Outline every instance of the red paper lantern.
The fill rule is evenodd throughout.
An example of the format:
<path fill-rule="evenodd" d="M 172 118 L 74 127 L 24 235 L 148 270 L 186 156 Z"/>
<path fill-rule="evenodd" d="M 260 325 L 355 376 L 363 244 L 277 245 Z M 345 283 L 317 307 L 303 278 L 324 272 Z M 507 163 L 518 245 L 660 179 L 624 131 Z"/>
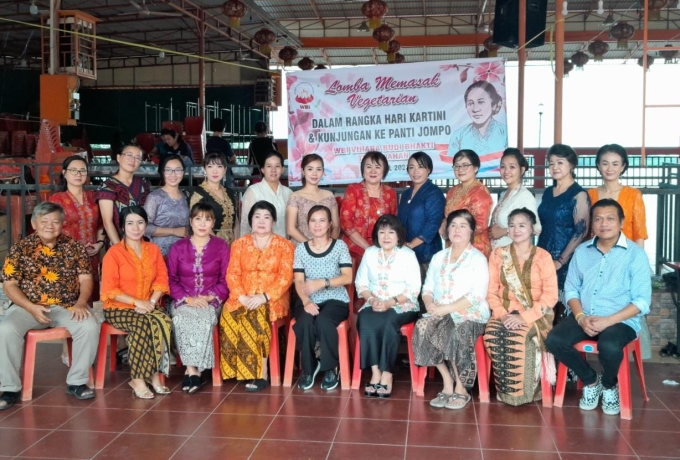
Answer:
<path fill-rule="evenodd" d="M 284 61 L 284 66 L 288 66 L 292 65 L 292 61 L 297 58 L 298 54 L 297 50 L 289 46 L 286 46 L 280 50 L 278 55 L 280 59 Z"/>
<path fill-rule="evenodd" d="M 574 64 L 566 58 L 564 60 L 564 67 L 563 74 L 566 78 L 570 72 L 574 69 Z"/>
<path fill-rule="evenodd" d="M 646 70 L 648 71 L 651 65 L 654 63 L 655 59 L 653 56 L 648 54 L 647 57 L 647 65 Z M 638 60 L 637 62 L 640 67 L 644 66 L 644 58 L 642 55 Z"/>
<path fill-rule="evenodd" d="M 635 29 L 633 26 L 624 21 L 619 21 L 610 31 L 610 37 L 617 39 L 617 49 L 628 49 L 628 40 L 634 35 Z"/>
<path fill-rule="evenodd" d="M 394 63 L 398 64 L 406 62 L 405 61 L 405 56 L 400 53 L 396 53 Z"/>
<path fill-rule="evenodd" d="M 361 10 L 363 15 L 368 18 L 368 25 L 371 30 L 378 28 L 382 24 L 382 19 L 388 11 L 388 7 L 385 1 L 381 0 L 369 0 L 363 4 Z"/>
<path fill-rule="evenodd" d="M 585 64 L 589 61 L 589 59 L 588 55 L 580 51 L 577 51 L 576 53 L 572 55 L 570 59 L 571 61 L 577 68 L 582 69 Z"/>
<path fill-rule="evenodd" d="M 667 6 L 667 0 L 649 0 L 649 20 L 661 20 L 661 10 Z"/>
<path fill-rule="evenodd" d="M 400 42 L 396 40 L 392 40 L 388 42 L 387 57 L 387 61 L 391 63 L 395 61 L 396 53 L 400 50 L 401 46 Z"/>
<path fill-rule="evenodd" d="M 588 47 L 588 51 L 593 55 L 593 59 L 595 62 L 599 62 L 603 61 L 604 55 L 609 51 L 609 46 L 607 43 L 600 40 L 596 40 L 591 42 Z"/>
<path fill-rule="evenodd" d="M 276 34 L 272 31 L 266 28 L 264 28 L 255 33 L 253 40 L 260 45 L 260 51 L 268 56 L 270 55 L 271 50 L 271 46 L 276 40 Z"/>
<path fill-rule="evenodd" d="M 678 50 L 664 50 L 659 52 L 659 54 L 663 59 L 664 57 L 664 63 L 667 64 L 673 64 L 677 63 Z M 664 46 L 667 47 L 671 47 L 674 45 L 668 44 Z"/>
<path fill-rule="evenodd" d="M 390 26 L 386 24 L 382 24 L 377 28 L 373 31 L 373 38 L 380 43 L 378 46 L 380 50 L 387 52 L 388 46 L 389 41 L 393 39 L 395 35 L 394 30 Z"/>
<path fill-rule="evenodd" d="M 238 0 L 230 0 L 223 5 L 223 11 L 225 15 L 229 18 L 229 23 L 230 27 L 235 28 L 240 27 L 241 18 L 246 14 L 247 8 L 245 4 Z"/>
<path fill-rule="evenodd" d="M 489 36 L 488 38 L 484 40 L 483 44 L 484 48 L 488 51 L 488 57 L 497 57 L 498 53 L 497 53 L 501 46 L 494 43 L 493 40 L 492 36 Z"/>
<path fill-rule="evenodd" d="M 298 62 L 298 66 L 301 70 L 305 71 L 310 70 L 314 67 L 314 61 L 308 57 L 304 57 Z"/>

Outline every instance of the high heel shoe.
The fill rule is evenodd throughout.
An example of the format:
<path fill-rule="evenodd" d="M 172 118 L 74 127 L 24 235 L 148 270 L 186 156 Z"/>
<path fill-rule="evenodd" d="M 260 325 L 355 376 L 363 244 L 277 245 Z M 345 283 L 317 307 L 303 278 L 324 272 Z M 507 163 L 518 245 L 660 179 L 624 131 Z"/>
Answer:
<path fill-rule="evenodd" d="M 133 386 L 131 382 L 127 382 L 132 389 L 133 393 L 133 395 L 139 399 L 147 400 L 152 399 L 156 398 L 155 397 L 154 393 L 149 390 L 146 386 L 144 391 L 139 391 Z"/>
<path fill-rule="evenodd" d="M 151 385 L 156 394 L 162 395 L 166 395 L 171 393 L 171 391 L 169 387 L 162 385 L 155 386 L 150 380 L 145 380 L 147 383 Z"/>

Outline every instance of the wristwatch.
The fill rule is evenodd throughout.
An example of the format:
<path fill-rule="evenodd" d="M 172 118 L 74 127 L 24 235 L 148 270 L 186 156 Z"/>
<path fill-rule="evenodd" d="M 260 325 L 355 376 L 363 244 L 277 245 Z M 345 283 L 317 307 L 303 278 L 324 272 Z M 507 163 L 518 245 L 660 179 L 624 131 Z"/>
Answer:
<path fill-rule="evenodd" d="M 325 284 L 325 288 L 327 289 L 331 287 L 330 284 L 330 280 L 327 278 L 324 279 Z"/>
<path fill-rule="evenodd" d="M 157 303 L 157 301 L 153 299 L 149 299 L 151 300 L 149 301 L 152 305 L 153 306 L 155 307 Z"/>
<path fill-rule="evenodd" d="M 399 296 L 394 296 L 391 298 L 395 301 L 395 305 L 398 305 L 399 304 L 398 297 Z"/>

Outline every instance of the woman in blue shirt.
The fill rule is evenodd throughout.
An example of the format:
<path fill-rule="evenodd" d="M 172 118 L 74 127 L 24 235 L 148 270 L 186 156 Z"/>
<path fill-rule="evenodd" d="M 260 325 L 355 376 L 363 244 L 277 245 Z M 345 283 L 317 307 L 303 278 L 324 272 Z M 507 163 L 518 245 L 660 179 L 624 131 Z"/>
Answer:
<path fill-rule="evenodd" d="M 406 246 L 414 251 L 421 267 L 421 279 L 425 279 L 428 265 L 434 254 L 442 249 L 442 241 L 438 232 L 439 226 L 444 216 L 445 200 L 443 192 L 428 179 L 433 170 L 433 164 L 431 158 L 423 151 L 412 154 L 408 161 L 408 173 L 412 182 L 412 186 L 402 194 L 398 209 L 398 216 L 406 231 Z"/>

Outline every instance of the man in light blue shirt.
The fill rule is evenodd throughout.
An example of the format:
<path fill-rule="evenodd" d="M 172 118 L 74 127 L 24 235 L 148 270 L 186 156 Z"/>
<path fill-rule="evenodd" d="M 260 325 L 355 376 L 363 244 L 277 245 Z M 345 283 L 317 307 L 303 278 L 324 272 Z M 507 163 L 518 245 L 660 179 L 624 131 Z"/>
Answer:
<path fill-rule="evenodd" d="M 649 312 L 651 297 L 651 272 L 646 254 L 639 246 L 625 237 L 621 231 L 624 218 L 623 208 L 613 199 L 603 199 L 594 204 L 590 211 L 590 219 L 595 238 L 580 245 L 576 250 L 570 264 L 565 286 L 565 297 L 572 314 L 555 326 L 546 339 L 547 348 L 560 362 L 571 368 L 584 384 L 580 407 L 583 411 L 597 408 L 601 395 L 603 413 L 610 415 L 620 414 L 620 406 L 617 379 L 618 369 L 624 357 L 623 348 L 636 338 L 640 330 L 640 318 Z M 584 340 L 598 340 L 598 357 L 604 371 L 600 375 L 592 368 L 575 348 L 575 344 Z"/>

